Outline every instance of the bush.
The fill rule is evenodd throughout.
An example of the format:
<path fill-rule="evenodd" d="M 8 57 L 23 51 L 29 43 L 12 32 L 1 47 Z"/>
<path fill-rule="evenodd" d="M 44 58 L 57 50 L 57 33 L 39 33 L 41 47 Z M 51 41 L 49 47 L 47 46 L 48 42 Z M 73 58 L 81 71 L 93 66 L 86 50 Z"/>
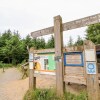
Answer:
<path fill-rule="evenodd" d="M 78 95 L 71 94 L 70 92 L 66 92 L 64 95 L 65 99 L 63 100 L 87 100 L 87 93 L 86 92 L 82 92 Z"/>
<path fill-rule="evenodd" d="M 12 64 L 7 64 L 0 62 L 0 68 L 4 68 L 3 67 L 5 68 L 12 67 Z"/>
<path fill-rule="evenodd" d="M 55 90 L 53 89 L 37 89 L 34 91 L 27 91 L 26 95 L 25 95 L 23 100 L 87 100 L 87 94 L 84 92 L 80 93 L 79 95 L 75 95 L 68 92 L 65 93 L 63 97 L 58 97 L 56 94 Z"/>
<path fill-rule="evenodd" d="M 76 100 L 87 100 L 87 93 L 85 92 L 81 92 L 80 95 L 79 94 L 76 98 Z"/>
<path fill-rule="evenodd" d="M 24 99 L 25 100 L 60 100 L 56 95 L 54 90 L 46 89 L 37 89 L 34 91 L 28 91 L 25 96 Z"/>

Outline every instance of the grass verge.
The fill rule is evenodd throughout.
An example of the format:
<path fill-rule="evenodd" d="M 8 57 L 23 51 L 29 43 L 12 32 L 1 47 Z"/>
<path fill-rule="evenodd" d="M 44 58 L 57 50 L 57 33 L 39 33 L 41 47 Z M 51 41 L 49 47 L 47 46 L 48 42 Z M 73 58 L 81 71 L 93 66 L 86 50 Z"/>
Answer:
<path fill-rule="evenodd" d="M 87 93 L 86 92 L 82 92 L 78 95 L 72 94 L 68 92 L 65 92 L 63 97 L 59 97 L 56 95 L 56 91 L 53 89 L 37 89 L 34 91 L 30 90 L 32 91 L 27 91 L 27 92 L 24 97 L 23 100 L 87 100 Z"/>
<path fill-rule="evenodd" d="M 14 66 L 12 64 L 8 64 L 0 62 L 0 68 L 8 68 Z"/>

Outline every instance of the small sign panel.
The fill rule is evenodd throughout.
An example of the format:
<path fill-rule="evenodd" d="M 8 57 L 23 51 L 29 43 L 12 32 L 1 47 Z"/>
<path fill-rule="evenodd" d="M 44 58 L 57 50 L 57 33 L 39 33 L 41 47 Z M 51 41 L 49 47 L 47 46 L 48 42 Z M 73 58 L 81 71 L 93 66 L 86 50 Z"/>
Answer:
<path fill-rule="evenodd" d="M 34 62 L 29 62 L 29 69 L 33 69 L 33 65 L 34 67 L 33 63 Z"/>
<path fill-rule="evenodd" d="M 61 62 L 62 61 L 61 57 L 62 58 L 61 56 L 56 56 L 55 59 L 56 62 Z"/>
<path fill-rule="evenodd" d="M 95 54 L 96 54 L 94 49 L 89 49 L 85 50 L 85 57 L 86 61 L 96 61 Z"/>
<path fill-rule="evenodd" d="M 96 62 L 86 62 L 86 68 L 87 74 L 96 74 Z"/>
<path fill-rule="evenodd" d="M 29 61 L 33 61 L 33 53 L 29 53 Z"/>

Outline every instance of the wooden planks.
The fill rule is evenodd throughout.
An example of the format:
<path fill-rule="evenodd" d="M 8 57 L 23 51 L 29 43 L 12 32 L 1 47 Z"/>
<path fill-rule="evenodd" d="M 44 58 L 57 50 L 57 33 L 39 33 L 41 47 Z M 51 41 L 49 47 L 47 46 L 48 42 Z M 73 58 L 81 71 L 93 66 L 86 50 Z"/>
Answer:
<path fill-rule="evenodd" d="M 83 77 L 70 76 L 64 76 L 64 81 L 67 82 L 79 84 L 83 84 L 86 85 L 86 79 Z"/>
<path fill-rule="evenodd" d="M 49 27 L 38 31 L 32 32 L 31 31 L 31 36 L 35 38 L 36 37 L 46 35 L 54 33 L 54 27 L 52 26 L 53 27 Z"/>
<path fill-rule="evenodd" d="M 53 48 L 51 49 L 46 49 L 36 50 L 32 51 L 36 54 L 41 53 L 54 53 L 55 51 L 55 49 Z"/>
<path fill-rule="evenodd" d="M 63 31 L 74 29 L 86 26 L 92 24 L 99 23 L 100 21 L 100 14 L 95 14 L 97 15 L 94 15 L 83 18 L 69 22 L 63 24 Z"/>
<path fill-rule="evenodd" d="M 82 47 L 84 46 L 74 46 L 70 47 L 65 47 L 63 48 L 63 52 L 82 52 L 84 48 Z M 55 51 L 55 49 L 53 48 L 49 49 L 45 49 L 35 50 L 31 49 L 31 51 L 36 54 L 41 53 L 54 53 Z M 32 50 L 33 50 L 34 51 L 32 51 Z"/>
<path fill-rule="evenodd" d="M 84 67 L 76 66 L 65 66 L 65 74 L 63 75 L 70 77 L 71 76 L 80 77 L 84 77 Z"/>
<path fill-rule="evenodd" d="M 64 79 L 65 82 L 69 82 L 73 83 L 82 84 L 86 85 L 86 80 L 84 76 L 84 67 L 76 66 L 65 66 L 65 70 Z"/>
<path fill-rule="evenodd" d="M 81 52 L 85 49 L 84 48 L 83 46 L 70 46 L 72 47 L 67 47 L 63 48 L 63 52 Z"/>
<path fill-rule="evenodd" d="M 34 84 L 34 80 L 33 76 L 34 78 L 33 70 L 31 69 L 29 69 L 29 89 L 32 90 L 34 89 L 33 84 Z"/>
<path fill-rule="evenodd" d="M 96 14 L 96 15 L 89 16 L 87 17 L 72 21 L 68 22 L 62 24 L 62 31 L 64 31 L 78 28 L 86 26 L 92 24 L 99 23 L 100 21 L 100 14 Z M 34 38 L 41 36 L 50 34 L 54 33 L 54 26 L 53 26 L 40 30 L 33 32 L 31 32 L 31 36 Z"/>
<path fill-rule="evenodd" d="M 85 49 L 84 48 L 83 46 L 73 46 L 69 47 L 65 47 L 63 48 L 63 52 L 81 52 Z M 33 50 L 33 48 L 29 49 L 32 50 L 30 51 L 36 54 L 39 53 L 54 53 L 55 51 L 55 49 L 54 48 L 48 49 L 43 49 L 37 50 Z M 96 51 L 100 51 L 100 45 L 97 45 L 96 47 Z"/>

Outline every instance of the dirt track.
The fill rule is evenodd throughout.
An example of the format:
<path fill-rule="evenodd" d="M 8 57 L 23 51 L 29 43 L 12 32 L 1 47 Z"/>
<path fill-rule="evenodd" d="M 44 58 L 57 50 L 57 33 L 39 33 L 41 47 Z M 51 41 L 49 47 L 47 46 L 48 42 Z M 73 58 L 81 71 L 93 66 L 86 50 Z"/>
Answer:
<path fill-rule="evenodd" d="M 28 79 L 21 80 L 21 76 L 22 76 L 20 72 L 15 68 L 8 68 L 10 69 L 6 69 L 4 73 L 3 73 L 0 68 L 0 100 L 22 100 L 23 97 L 25 93 L 28 89 Z"/>
<path fill-rule="evenodd" d="M 8 70 L 7 68 L 3 74 L 2 69 L 0 69 L 0 100 L 22 100 L 24 95 L 28 89 L 29 88 L 28 84 L 29 80 L 28 78 L 25 79 L 21 79 L 22 75 L 16 68 L 9 68 Z M 48 76 L 42 75 L 43 76 L 39 75 L 37 78 L 37 87 L 40 88 L 47 88 L 51 87 L 55 85 L 55 78 L 51 76 L 50 75 L 48 79 Z"/>
<path fill-rule="evenodd" d="M 1 68 L 0 71 L 0 100 L 22 100 L 24 95 L 28 89 L 29 88 L 28 84 L 29 80 L 28 78 L 22 80 L 21 78 L 22 76 L 20 72 L 15 68 L 8 68 L 10 69 L 6 69 L 4 73 L 1 72 Z M 53 76 L 47 75 L 49 76 L 45 75 L 38 75 L 36 81 L 38 89 L 39 88 L 50 88 L 55 87 L 55 82 L 56 84 L 55 80 L 55 77 Z M 69 85 L 66 85 L 67 91 L 69 91 L 76 94 L 80 91 L 83 90 L 84 86 L 80 85 L 72 84 L 71 85 L 67 86 Z"/>

